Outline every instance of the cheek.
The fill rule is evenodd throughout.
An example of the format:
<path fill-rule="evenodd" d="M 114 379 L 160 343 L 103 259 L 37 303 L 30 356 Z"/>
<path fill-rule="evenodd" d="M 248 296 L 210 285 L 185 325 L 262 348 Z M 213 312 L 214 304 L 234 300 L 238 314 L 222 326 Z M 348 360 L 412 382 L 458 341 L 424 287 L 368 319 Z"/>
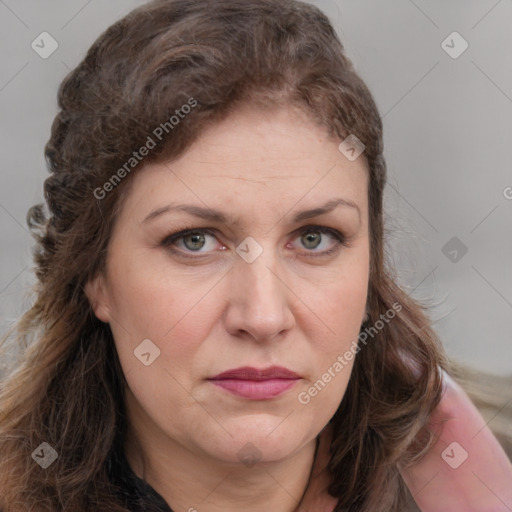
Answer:
<path fill-rule="evenodd" d="M 180 381 L 188 381 L 195 359 L 195 355 L 211 330 L 213 320 L 217 312 L 214 304 L 208 296 L 212 284 L 199 280 L 192 282 L 184 276 L 162 272 L 163 269 L 148 265 L 147 258 L 143 266 L 137 259 L 128 260 L 125 258 L 117 267 L 110 272 L 112 286 L 111 295 L 112 329 L 117 350 L 125 373 L 134 371 L 148 373 L 149 380 L 154 380 L 154 371 L 150 374 L 136 357 L 142 342 L 149 339 L 154 346 L 146 341 L 147 349 L 143 353 L 150 352 L 149 360 L 155 359 L 155 365 L 151 364 L 152 370 L 166 368 Z M 162 375 L 157 378 L 169 379 L 169 375 Z"/>
<path fill-rule="evenodd" d="M 160 339 L 173 335 L 178 330 L 197 329 L 199 325 L 191 323 L 188 318 L 189 314 L 200 305 L 202 299 L 208 292 L 208 283 L 198 277 L 191 281 L 190 274 L 181 276 L 180 271 L 172 270 L 170 265 L 163 265 L 158 258 L 155 262 L 147 255 L 141 253 L 140 257 L 124 258 L 118 258 L 119 265 L 111 271 L 113 315 L 118 315 L 117 321 L 125 320 L 127 331 L 130 327 L 137 332 L 145 336 L 151 334 Z"/>
<path fill-rule="evenodd" d="M 314 343 L 312 347 L 314 364 L 316 372 L 311 381 L 304 383 L 297 396 L 298 407 L 304 407 L 313 416 L 326 422 L 334 414 L 343 398 L 349 381 L 355 358 L 361 349 L 357 344 L 366 305 L 369 274 L 369 255 L 363 250 L 359 255 L 346 265 L 328 280 L 323 280 L 322 285 L 311 289 L 308 303 L 315 307 L 313 311 L 319 315 L 317 319 L 309 312 L 304 312 L 308 320 L 302 323 L 310 326 L 309 339 Z"/>
<path fill-rule="evenodd" d="M 368 288 L 368 272 L 362 271 L 358 273 L 355 272 L 342 279 L 332 291 L 331 298 L 331 306 L 328 311 L 335 325 L 337 331 L 343 339 L 348 334 L 353 335 L 357 335 L 359 331 L 362 318 L 366 307 Z"/>
<path fill-rule="evenodd" d="M 168 430 L 177 436 L 179 423 L 172 412 L 178 410 L 183 416 L 195 415 L 203 411 L 191 397 L 190 393 L 197 375 L 203 375 L 204 371 L 201 367 L 201 348 L 211 329 L 216 310 L 208 291 L 212 287 L 198 282 L 192 284 L 182 277 L 165 275 L 159 270 L 146 265 L 137 267 L 134 263 L 131 268 L 125 264 L 111 274 L 116 283 L 113 299 L 115 321 L 111 325 L 120 362 L 130 390 L 139 406 Z M 145 365 L 143 354 L 149 353 L 149 365 Z"/>
<path fill-rule="evenodd" d="M 308 289 L 301 292 L 307 299 L 306 303 L 312 308 L 304 313 L 309 316 L 310 320 L 307 324 L 314 330 L 314 325 L 318 326 L 322 324 L 327 336 L 318 336 L 318 328 L 316 336 L 311 335 L 311 339 L 315 339 L 319 347 L 327 353 L 332 355 L 333 351 L 339 351 L 351 343 L 358 336 L 366 306 L 368 289 L 369 269 L 369 259 L 365 252 L 361 251 L 358 258 L 354 258 L 341 268 L 321 280 L 318 285 L 313 287 L 309 284 Z"/>

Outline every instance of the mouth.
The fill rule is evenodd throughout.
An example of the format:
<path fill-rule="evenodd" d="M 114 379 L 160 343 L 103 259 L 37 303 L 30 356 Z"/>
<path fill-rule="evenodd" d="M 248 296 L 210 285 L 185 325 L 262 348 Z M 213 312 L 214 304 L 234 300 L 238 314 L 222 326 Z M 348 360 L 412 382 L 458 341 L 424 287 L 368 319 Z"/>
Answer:
<path fill-rule="evenodd" d="M 261 370 L 249 367 L 245 367 L 227 371 L 208 379 L 214 385 L 221 388 L 230 393 L 245 398 L 255 400 L 268 400 L 281 395 L 292 388 L 301 378 L 300 376 L 288 369 L 274 366 L 266 369 Z"/>

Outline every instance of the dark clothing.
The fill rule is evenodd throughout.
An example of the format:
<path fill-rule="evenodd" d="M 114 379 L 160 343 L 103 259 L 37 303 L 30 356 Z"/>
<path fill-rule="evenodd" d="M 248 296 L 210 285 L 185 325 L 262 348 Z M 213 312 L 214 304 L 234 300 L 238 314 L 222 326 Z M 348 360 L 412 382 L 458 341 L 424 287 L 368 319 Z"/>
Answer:
<path fill-rule="evenodd" d="M 111 454 L 109 465 L 110 480 L 118 486 L 119 490 L 119 496 L 125 506 L 134 512 L 173 512 L 163 498 L 146 482 L 135 475 L 130 466 L 124 454 L 123 450 L 117 450 Z"/>

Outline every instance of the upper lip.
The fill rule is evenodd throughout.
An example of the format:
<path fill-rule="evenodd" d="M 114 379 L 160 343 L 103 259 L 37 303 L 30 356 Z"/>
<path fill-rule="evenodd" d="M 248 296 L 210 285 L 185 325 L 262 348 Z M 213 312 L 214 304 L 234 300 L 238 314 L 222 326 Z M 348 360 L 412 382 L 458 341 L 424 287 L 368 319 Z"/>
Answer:
<path fill-rule="evenodd" d="M 263 369 L 258 369 L 251 367 L 242 367 L 235 369 L 228 370 L 210 378 L 210 380 L 227 379 L 252 380 L 257 381 L 272 379 L 296 379 L 300 377 L 294 372 L 286 368 L 277 366 L 273 366 Z"/>

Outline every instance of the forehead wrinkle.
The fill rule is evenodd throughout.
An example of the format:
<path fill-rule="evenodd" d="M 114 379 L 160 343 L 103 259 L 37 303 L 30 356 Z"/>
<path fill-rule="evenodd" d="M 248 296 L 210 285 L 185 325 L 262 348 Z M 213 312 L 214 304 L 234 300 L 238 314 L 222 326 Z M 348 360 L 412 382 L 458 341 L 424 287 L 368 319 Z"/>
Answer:
<path fill-rule="evenodd" d="M 283 176 L 260 176 L 257 178 L 252 178 L 249 176 L 235 176 L 213 175 L 214 176 L 206 175 L 213 178 L 221 178 L 235 180 L 245 181 L 265 184 L 266 181 L 275 180 L 290 180 L 291 178 L 308 177 L 306 176 L 289 175 Z"/>

